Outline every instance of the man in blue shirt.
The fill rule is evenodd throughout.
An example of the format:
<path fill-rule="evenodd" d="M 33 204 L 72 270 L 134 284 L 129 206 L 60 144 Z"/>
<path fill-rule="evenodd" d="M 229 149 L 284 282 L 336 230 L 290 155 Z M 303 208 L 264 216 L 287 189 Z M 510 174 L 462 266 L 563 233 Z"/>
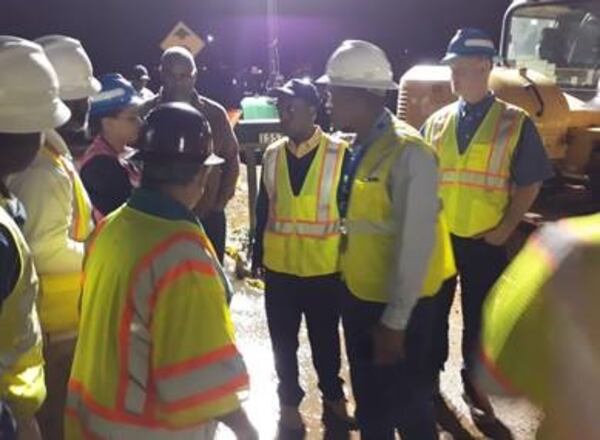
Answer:
<path fill-rule="evenodd" d="M 440 110 L 430 117 L 421 130 L 426 139 L 437 148 L 440 158 L 442 199 L 449 223 L 457 266 L 460 275 L 463 324 L 463 339 L 462 346 L 464 366 L 462 373 L 466 399 L 474 419 L 482 431 L 498 425 L 493 409 L 488 399 L 473 386 L 471 378 L 474 362 L 478 349 L 482 307 L 489 290 L 503 271 L 507 263 L 504 245 L 535 200 L 544 180 L 552 176 L 553 172 L 541 139 L 532 120 L 521 109 L 498 100 L 489 89 L 488 83 L 495 54 L 494 42 L 482 31 L 470 28 L 459 30 L 450 43 L 443 63 L 450 66 L 453 93 L 458 97 L 458 101 Z M 441 293 L 436 298 L 436 325 L 434 331 L 434 365 L 441 370 L 448 356 L 448 318 L 457 283 L 456 277 L 445 283 Z"/>

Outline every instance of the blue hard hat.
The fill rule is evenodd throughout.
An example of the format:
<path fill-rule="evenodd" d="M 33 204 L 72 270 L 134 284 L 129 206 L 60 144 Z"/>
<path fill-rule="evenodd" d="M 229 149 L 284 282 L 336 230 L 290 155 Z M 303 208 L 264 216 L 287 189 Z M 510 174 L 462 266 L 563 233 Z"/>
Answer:
<path fill-rule="evenodd" d="M 131 106 L 139 106 L 143 102 L 130 82 L 124 78 L 121 74 L 116 73 L 104 74 L 99 78 L 102 86 L 101 92 L 92 97 L 90 113 L 90 117 L 101 117 L 112 114 Z"/>
<path fill-rule="evenodd" d="M 482 30 L 475 28 L 464 28 L 458 30 L 449 43 L 445 57 L 440 62 L 446 64 L 459 57 L 466 56 L 475 56 L 488 57 L 492 60 L 496 55 L 496 51 L 494 43 L 487 33 Z"/>

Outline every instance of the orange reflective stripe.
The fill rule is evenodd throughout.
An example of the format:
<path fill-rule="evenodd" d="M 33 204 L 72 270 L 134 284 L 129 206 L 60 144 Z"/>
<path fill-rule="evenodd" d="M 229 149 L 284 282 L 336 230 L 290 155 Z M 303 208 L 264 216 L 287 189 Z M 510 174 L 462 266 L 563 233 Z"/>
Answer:
<path fill-rule="evenodd" d="M 175 365 L 166 367 L 159 370 L 160 374 L 155 374 L 155 381 L 161 403 L 161 409 L 166 406 L 173 405 L 195 399 L 199 396 L 212 396 L 215 390 L 221 389 L 228 384 L 236 383 L 238 378 L 247 376 L 246 368 L 241 356 L 233 346 Z M 240 386 L 246 387 L 248 383 L 244 382 Z M 223 397 L 218 393 L 214 399 Z M 207 397 L 207 402 L 213 398 Z"/>
<path fill-rule="evenodd" d="M 173 403 L 163 405 L 162 407 L 167 412 L 175 412 L 184 410 L 219 399 L 240 389 L 246 387 L 249 383 L 249 378 L 247 374 L 243 373 L 220 386 L 207 391 L 201 392 L 192 396 Z"/>
<path fill-rule="evenodd" d="M 150 331 L 152 312 L 156 299 L 163 289 L 180 276 L 191 271 L 198 271 L 212 276 L 217 274 L 211 265 L 212 261 L 206 249 L 205 241 L 200 233 L 182 232 L 171 236 L 154 247 L 142 260 L 133 273 L 128 290 L 128 299 L 124 309 L 119 332 L 120 345 L 119 350 L 122 375 L 120 379 L 117 394 L 117 408 L 127 410 L 137 414 L 143 413 L 146 406 L 150 359 Z M 159 284 L 153 283 L 158 278 Z M 173 261 L 173 255 L 178 259 Z"/>
<path fill-rule="evenodd" d="M 486 168 L 489 173 L 496 174 L 500 173 L 503 169 L 503 165 L 510 149 L 510 141 L 519 127 L 520 114 L 514 109 L 504 107 L 502 114 L 498 120 L 493 141 Z"/>
<path fill-rule="evenodd" d="M 499 191 L 508 192 L 509 188 L 508 179 L 505 177 L 499 177 L 479 172 L 472 172 L 465 170 L 449 170 L 447 169 L 442 172 L 440 183 L 441 186 L 453 185 L 486 189 L 492 191 Z"/>
<path fill-rule="evenodd" d="M 485 176 L 489 176 L 501 178 L 508 179 L 510 176 L 506 174 L 502 174 L 498 173 L 499 174 L 492 173 L 485 171 L 475 170 L 467 168 L 443 168 L 439 170 L 442 174 L 446 172 L 450 172 L 448 173 L 455 172 L 455 173 L 462 172 L 466 172 L 470 174 L 480 174 Z"/>
<path fill-rule="evenodd" d="M 196 358 L 187 360 L 180 363 L 157 368 L 154 371 L 154 376 L 158 379 L 162 379 L 186 373 L 195 369 L 201 368 L 212 363 L 232 358 L 239 354 L 235 345 L 231 344 L 224 347 Z"/>
<path fill-rule="evenodd" d="M 214 267 L 210 264 L 201 262 L 194 260 L 187 260 L 182 262 L 177 266 L 171 269 L 158 280 L 156 284 L 156 287 L 150 299 L 150 309 L 154 309 L 156 303 L 159 297 L 169 285 L 176 281 L 182 276 L 191 273 L 199 273 L 208 276 L 215 276 L 217 273 Z"/>
<path fill-rule="evenodd" d="M 484 349 L 481 349 L 479 357 L 481 361 L 485 368 L 479 373 L 482 374 L 488 373 L 492 376 L 493 382 L 499 384 L 502 388 L 505 393 L 513 395 L 523 395 L 522 393 L 518 393 L 513 384 L 501 371 L 496 365 L 490 356 L 486 353 Z"/>
<path fill-rule="evenodd" d="M 282 218 L 278 216 L 276 196 L 277 192 L 277 176 L 282 175 L 280 167 L 285 163 L 279 155 L 285 154 L 285 148 L 281 147 L 268 151 L 263 164 L 263 180 L 270 198 L 269 208 L 270 212 L 267 227 L 267 231 L 280 235 L 293 235 L 322 238 L 338 234 L 339 224 L 337 220 L 331 220 L 332 203 L 335 203 L 335 194 L 332 198 L 332 192 L 337 183 L 337 173 L 343 157 L 343 148 L 333 142 L 325 144 L 327 138 L 323 137 L 318 154 L 314 160 L 321 160 L 317 188 L 317 198 L 315 216 L 315 220 L 295 219 Z"/>
<path fill-rule="evenodd" d="M 305 237 L 325 238 L 341 234 L 340 233 L 340 222 L 338 221 L 319 223 L 314 223 L 295 221 L 286 222 L 286 221 L 275 220 L 268 224 L 268 232 L 278 235 L 283 235 Z"/>
<path fill-rule="evenodd" d="M 453 117 L 457 110 L 456 106 L 451 106 L 447 112 L 439 116 L 432 121 L 427 134 L 429 138 L 428 140 L 434 149 L 439 153 L 441 150 L 440 145 L 443 138 L 443 135 L 446 131 L 448 125 L 453 121 Z"/>
<path fill-rule="evenodd" d="M 331 198 L 331 192 L 335 185 L 337 176 L 336 170 L 338 169 L 342 156 L 343 149 L 334 143 L 330 143 L 325 147 L 326 151 L 323 159 L 319 177 L 317 201 L 317 221 L 326 221 L 330 220 L 330 214 L 332 206 L 332 198 L 335 202 L 335 197 Z"/>
<path fill-rule="evenodd" d="M 115 432 L 128 433 L 128 437 L 119 437 L 130 439 L 143 439 L 168 438 L 177 439 L 180 435 L 187 439 L 194 438 L 189 436 L 202 428 L 204 424 L 211 420 L 205 420 L 174 427 L 163 421 L 152 417 L 132 415 L 126 412 L 108 408 L 96 401 L 80 382 L 71 380 L 68 387 L 69 391 L 67 398 L 65 414 L 69 417 L 74 418 L 85 435 L 94 440 L 99 439 L 114 438 Z"/>

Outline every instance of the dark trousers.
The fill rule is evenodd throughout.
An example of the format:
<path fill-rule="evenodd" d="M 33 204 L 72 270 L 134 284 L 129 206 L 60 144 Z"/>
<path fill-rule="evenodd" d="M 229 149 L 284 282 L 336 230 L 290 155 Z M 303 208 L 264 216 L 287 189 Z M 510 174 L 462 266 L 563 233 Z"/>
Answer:
<path fill-rule="evenodd" d="M 226 232 L 226 217 L 224 211 L 212 211 L 204 217 L 200 219 L 200 220 L 207 235 L 211 241 L 214 247 L 220 262 L 223 263 L 225 250 Z"/>
<path fill-rule="evenodd" d="M 395 365 L 382 367 L 374 364 L 373 359 L 372 329 L 379 322 L 385 306 L 384 304 L 360 301 L 348 291 L 344 297 L 342 313 L 354 395 L 356 402 L 356 415 L 363 440 L 392 440 L 396 429 L 401 435 L 403 440 L 433 440 L 438 438 L 433 409 L 431 381 L 431 345 L 432 307 L 426 305 L 431 299 L 421 299 L 413 311 L 406 333 L 406 358 Z"/>
<path fill-rule="evenodd" d="M 298 407 L 304 396 L 304 392 L 299 383 L 299 374 L 297 352 L 299 346 L 298 334 L 302 316 L 304 313 L 311 348 L 313 364 L 316 370 L 319 382 L 319 387 L 325 399 L 335 401 L 344 397 L 343 382 L 339 375 L 341 365 L 339 328 L 340 316 L 340 302 L 343 286 L 337 275 L 314 277 L 299 277 L 267 270 L 265 274 L 265 302 L 267 319 L 274 355 L 276 371 L 279 379 L 278 393 L 281 404 Z"/>
<path fill-rule="evenodd" d="M 462 350 L 465 372 L 470 372 L 474 366 L 478 350 L 480 336 L 483 304 L 490 290 L 504 270 L 508 262 L 504 248 L 491 245 L 480 239 L 471 239 L 452 236 L 453 248 L 459 275 L 459 280 L 455 277 L 446 281 L 443 286 L 440 293 L 435 297 L 436 307 L 435 329 L 434 348 L 435 363 L 441 370 L 448 356 L 448 337 L 450 308 L 454 299 L 457 282 L 460 281 L 461 293 L 461 304 L 463 320 Z"/>

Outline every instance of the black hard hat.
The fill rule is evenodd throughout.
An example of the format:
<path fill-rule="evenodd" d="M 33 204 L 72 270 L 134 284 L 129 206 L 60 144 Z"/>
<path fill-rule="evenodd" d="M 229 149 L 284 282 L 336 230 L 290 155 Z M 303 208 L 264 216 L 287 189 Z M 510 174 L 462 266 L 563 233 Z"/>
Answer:
<path fill-rule="evenodd" d="M 274 88 L 269 91 L 269 96 L 276 98 L 284 96 L 303 99 L 307 104 L 314 106 L 318 106 L 320 102 L 320 98 L 317 90 L 313 83 L 308 79 L 302 79 L 294 78 L 285 83 L 282 87 Z"/>
<path fill-rule="evenodd" d="M 159 105 L 148 115 L 142 128 L 142 135 L 140 141 L 139 150 L 134 158 L 144 161 L 170 161 L 175 160 L 197 162 L 207 165 L 218 165 L 223 163 L 224 159 L 214 154 L 210 126 L 205 116 L 189 104 L 180 102 L 173 102 Z"/>

